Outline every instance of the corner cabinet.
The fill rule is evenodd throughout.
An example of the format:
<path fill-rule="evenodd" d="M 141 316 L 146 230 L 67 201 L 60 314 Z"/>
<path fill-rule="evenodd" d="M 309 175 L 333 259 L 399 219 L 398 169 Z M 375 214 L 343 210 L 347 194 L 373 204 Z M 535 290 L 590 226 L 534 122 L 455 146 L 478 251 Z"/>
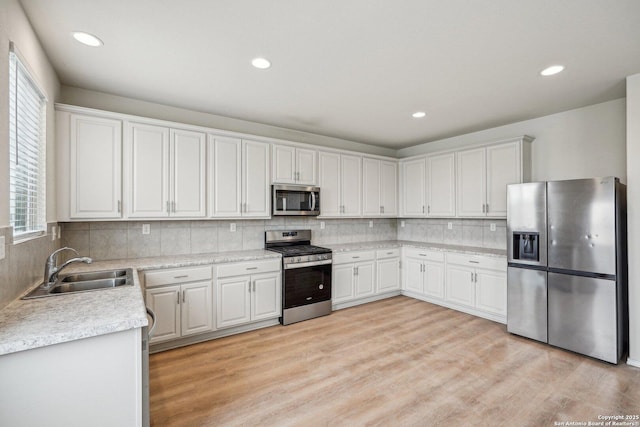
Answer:
<path fill-rule="evenodd" d="M 269 144 L 213 135 L 208 135 L 208 184 L 209 216 L 223 218 L 248 217 L 269 217 L 270 213 L 269 196 L 270 192 L 269 175 Z"/>
<path fill-rule="evenodd" d="M 363 180 L 362 178 L 363 188 L 363 215 L 370 217 L 395 217 L 397 214 L 397 202 L 398 170 L 396 162 L 387 161 L 369 158 L 364 157 L 362 162 Z"/>
<path fill-rule="evenodd" d="M 128 123 L 125 128 L 125 150 L 124 159 L 126 172 L 125 177 L 126 186 L 130 192 L 127 206 L 128 218 L 148 218 L 167 217 L 190 218 L 206 217 L 205 194 L 205 146 L 206 141 L 204 133 L 175 129 L 140 123 Z"/>
<path fill-rule="evenodd" d="M 275 183 L 304 185 L 315 185 L 317 181 L 316 165 L 317 161 L 317 152 L 314 150 L 298 148 L 290 146 L 274 144 L 272 147 L 272 182 Z"/>
<path fill-rule="evenodd" d="M 531 179 L 530 157 L 531 151 L 530 145 L 532 138 L 526 136 L 517 139 L 488 146 L 457 152 L 457 216 L 462 217 L 506 217 L 506 186 L 510 184 L 526 182 Z"/>
<path fill-rule="evenodd" d="M 455 152 L 425 156 L 401 162 L 401 216 L 410 217 L 455 217 Z"/>

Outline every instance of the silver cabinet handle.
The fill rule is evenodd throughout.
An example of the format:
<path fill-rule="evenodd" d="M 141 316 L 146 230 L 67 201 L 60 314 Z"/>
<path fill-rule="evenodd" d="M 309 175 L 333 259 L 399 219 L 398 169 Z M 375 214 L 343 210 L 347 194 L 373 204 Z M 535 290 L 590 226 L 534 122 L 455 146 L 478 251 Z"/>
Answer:
<path fill-rule="evenodd" d="M 393 254 L 393 252 L 388 252 L 385 254 L 389 255 Z"/>
<path fill-rule="evenodd" d="M 422 212 L 424 215 L 425 211 L 425 207 L 423 204 L 422 208 Z"/>
<path fill-rule="evenodd" d="M 482 213 L 485 213 L 485 204 L 482 204 Z"/>
<path fill-rule="evenodd" d="M 475 281 L 474 280 L 474 273 L 473 272 L 469 273 L 471 274 L 471 282 Z"/>
<path fill-rule="evenodd" d="M 486 204 L 486 213 L 489 213 L 489 204 Z"/>
<path fill-rule="evenodd" d="M 430 214 L 430 205 L 428 205 L 427 208 L 427 213 Z"/>
<path fill-rule="evenodd" d="M 255 294 L 256 288 L 256 282 L 254 279 L 253 284 L 253 291 Z"/>
<path fill-rule="evenodd" d="M 427 256 L 427 254 L 419 253 L 419 256 Z"/>
<path fill-rule="evenodd" d="M 183 290 L 182 293 L 182 302 L 185 303 L 186 301 L 186 290 Z"/>
<path fill-rule="evenodd" d="M 188 273 L 187 275 L 184 275 L 174 276 L 174 279 L 178 279 L 187 278 L 189 277 Z"/>
<path fill-rule="evenodd" d="M 354 270 L 354 275 L 358 275 L 358 267 L 355 267 Z"/>
<path fill-rule="evenodd" d="M 477 273 L 475 273 L 475 283 L 477 283 Z"/>
<path fill-rule="evenodd" d="M 252 284 L 250 280 L 248 283 L 248 292 L 251 292 L 251 288 Z"/>
<path fill-rule="evenodd" d="M 358 259 L 361 257 L 359 256 L 352 256 L 352 259 Z"/>
<path fill-rule="evenodd" d="M 177 295 L 177 303 L 179 306 L 180 302 L 180 292 L 178 292 Z"/>
<path fill-rule="evenodd" d="M 247 267 L 246 270 L 256 270 L 259 268 L 257 267 Z"/>
<path fill-rule="evenodd" d="M 120 213 L 121 213 L 121 202 L 122 201 L 118 200 L 117 205 L 117 212 Z"/>
<path fill-rule="evenodd" d="M 479 261 L 469 260 L 469 263 L 479 264 Z"/>

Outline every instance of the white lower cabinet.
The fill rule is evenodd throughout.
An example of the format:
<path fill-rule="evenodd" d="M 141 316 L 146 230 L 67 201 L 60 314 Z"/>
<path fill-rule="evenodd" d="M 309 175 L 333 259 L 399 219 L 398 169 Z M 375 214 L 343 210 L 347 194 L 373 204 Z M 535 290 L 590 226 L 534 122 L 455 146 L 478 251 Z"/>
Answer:
<path fill-rule="evenodd" d="M 448 253 L 447 261 L 446 301 L 461 307 L 470 309 L 475 314 L 502 322 L 506 322 L 507 278 L 507 266 L 506 259 L 482 256 Z"/>
<path fill-rule="evenodd" d="M 404 290 L 424 296 L 442 299 L 444 295 L 444 254 L 443 252 L 414 248 L 405 248 Z"/>
<path fill-rule="evenodd" d="M 332 284 L 332 302 L 335 308 L 343 308 L 385 297 L 391 292 L 400 293 L 400 248 L 339 253 L 333 255 Z"/>
<path fill-rule="evenodd" d="M 281 316 L 281 282 L 280 259 L 273 260 L 216 265 L 216 282 L 217 296 L 216 325 L 218 329 L 239 325 L 255 321 L 277 318 Z"/>
<path fill-rule="evenodd" d="M 153 344 L 214 330 L 213 322 L 212 277 L 211 266 L 199 267 L 157 270 L 145 272 L 144 277 L 146 305 L 153 310 L 156 316 L 156 325 L 150 343 Z"/>

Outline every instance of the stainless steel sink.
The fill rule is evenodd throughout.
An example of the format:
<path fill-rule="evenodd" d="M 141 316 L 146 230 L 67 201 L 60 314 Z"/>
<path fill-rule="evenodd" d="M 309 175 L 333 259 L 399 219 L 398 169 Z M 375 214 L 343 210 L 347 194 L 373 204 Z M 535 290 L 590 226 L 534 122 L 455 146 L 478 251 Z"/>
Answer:
<path fill-rule="evenodd" d="M 47 287 L 44 283 L 26 295 L 23 299 L 41 298 L 44 297 L 91 291 L 109 289 L 133 284 L 133 274 L 132 269 L 118 269 L 93 272 L 71 274 L 62 276 L 51 286 Z"/>
<path fill-rule="evenodd" d="M 127 276 L 127 272 L 126 268 L 121 270 L 111 270 L 92 272 L 72 274 L 63 276 L 59 281 L 62 282 L 76 282 L 93 281 L 101 279 L 119 278 Z"/>

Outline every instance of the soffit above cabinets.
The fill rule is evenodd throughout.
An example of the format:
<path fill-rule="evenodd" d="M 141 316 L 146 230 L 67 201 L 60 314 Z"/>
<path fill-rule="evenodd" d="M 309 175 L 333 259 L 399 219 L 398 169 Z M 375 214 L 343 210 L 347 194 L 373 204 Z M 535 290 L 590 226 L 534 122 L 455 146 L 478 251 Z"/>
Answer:
<path fill-rule="evenodd" d="M 626 76 L 640 72 L 640 25 L 640 3 L 636 0 L 544 0 L 532 2 L 493 0 L 489 2 L 408 0 L 401 2 L 283 0 L 278 2 L 261 0 L 172 2 L 109 0 L 20 0 L 63 84 L 147 101 L 396 149 L 624 97 Z M 71 35 L 73 31 L 87 31 L 99 37 L 104 46 L 90 47 L 77 43 Z M 541 78 L 540 70 L 558 63 L 566 67 L 563 73 Z M 250 65 L 257 56 L 270 60 L 271 67 L 262 71 Z M 427 113 L 422 119 L 411 117 L 417 110 Z"/>

